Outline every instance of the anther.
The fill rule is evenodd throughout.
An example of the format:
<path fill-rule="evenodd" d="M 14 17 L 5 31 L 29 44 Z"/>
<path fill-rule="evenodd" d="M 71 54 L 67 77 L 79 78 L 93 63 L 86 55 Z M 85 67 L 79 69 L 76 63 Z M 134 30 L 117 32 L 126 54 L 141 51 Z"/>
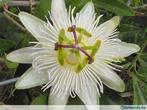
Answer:
<path fill-rule="evenodd" d="M 74 25 L 68 28 L 68 32 L 74 32 L 76 28 L 76 26 Z"/>
<path fill-rule="evenodd" d="M 56 44 L 55 42 L 55 46 L 54 50 L 56 50 L 57 51 L 59 47 L 58 45 L 58 41 Z"/>
<path fill-rule="evenodd" d="M 75 41 L 75 45 L 77 45 L 78 44 L 78 40 L 76 32 L 76 25 L 72 25 L 72 26 L 68 28 L 68 29 L 69 32 L 73 32 L 73 36 Z"/>
<path fill-rule="evenodd" d="M 88 64 L 92 64 L 94 61 L 95 60 L 91 57 L 89 57 L 88 60 Z"/>

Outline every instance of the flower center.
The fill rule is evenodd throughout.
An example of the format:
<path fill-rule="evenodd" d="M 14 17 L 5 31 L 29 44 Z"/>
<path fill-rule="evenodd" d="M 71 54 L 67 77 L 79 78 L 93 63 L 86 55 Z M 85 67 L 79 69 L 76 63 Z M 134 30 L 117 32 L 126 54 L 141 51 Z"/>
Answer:
<path fill-rule="evenodd" d="M 74 25 L 70 27 L 69 27 L 67 31 L 67 32 L 71 32 L 73 33 L 73 37 L 71 38 L 66 36 L 66 34 L 64 29 L 61 29 L 60 33 L 59 34 L 58 41 L 59 42 L 55 43 L 55 50 L 58 51 L 58 59 L 59 63 L 61 66 L 68 65 L 72 67 L 76 73 L 78 73 L 88 64 L 90 64 L 94 62 L 94 59 L 95 55 L 99 49 L 101 43 L 102 42 L 98 40 L 92 45 L 87 45 L 87 42 L 85 42 L 84 37 L 89 38 L 87 37 L 92 37 L 92 35 L 84 29 L 82 28 L 77 27 Z"/>

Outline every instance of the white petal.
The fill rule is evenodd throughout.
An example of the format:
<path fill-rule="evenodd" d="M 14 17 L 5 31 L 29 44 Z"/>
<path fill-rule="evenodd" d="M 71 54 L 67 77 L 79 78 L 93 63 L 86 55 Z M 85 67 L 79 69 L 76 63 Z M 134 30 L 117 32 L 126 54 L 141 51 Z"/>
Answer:
<path fill-rule="evenodd" d="M 76 16 L 76 24 L 78 27 L 82 27 L 87 29 L 88 30 L 92 25 L 95 19 L 95 17 L 94 4 L 92 2 L 88 2 L 81 10 Z"/>
<path fill-rule="evenodd" d="M 67 12 L 65 4 L 65 1 L 63 0 L 52 0 L 51 9 L 52 14 L 56 16 L 57 17 L 65 15 L 66 11 Z"/>
<path fill-rule="evenodd" d="M 51 15 L 53 16 L 52 20 L 54 25 L 60 26 L 57 28 L 63 28 L 64 26 L 68 27 L 66 26 L 70 24 L 67 23 L 69 23 L 68 20 L 68 16 L 65 4 L 65 1 L 63 0 L 52 0 L 51 9 Z"/>
<path fill-rule="evenodd" d="M 99 26 L 98 27 L 95 32 L 94 35 L 95 36 L 99 39 L 103 40 L 108 37 L 111 36 L 111 35 L 119 24 L 120 22 L 120 17 L 116 16 L 111 19 L 105 22 Z"/>
<path fill-rule="evenodd" d="M 53 94 L 49 96 L 49 105 L 57 105 L 57 106 L 53 106 L 52 109 L 53 110 L 64 110 L 65 106 L 64 105 L 66 105 L 68 100 L 69 94 L 63 94 L 61 98 L 61 95 L 60 97 L 56 95 Z M 62 106 L 58 106 L 59 105 L 63 105 Z"/>
<path fill-rule="evenodd" d="M 18 16 L 19 16 L 20 19 L 23 24 L 27 29 L 37 40 L 41 42 L 45 42 L 49 43 L 49 42 L 51 39 L 52 34 L 51 36 L 50 33 L 47 28 L 46 26 L 48 25 L 43 21 L 32 15 L 25 12 L 20 12 Z"/>
<path fill-rule="evenodd" d="M 127 57 L 132 54 L 137 52 L 141 49 L 140 48 L 138 45 L 130 43 L 121 42 L 120 40 L 116 39 L 115 40 L 112 44 L 110 41 L 110 40 L 102 45 L 99 51 L 99 52 L 98 56 L 102 56 L 106 58 L 119 59 L 126 57 Z"/>
<path fill-rule="evenodd" d="M 138 45 L 129 43 L 121 42 L 120 44 L 120 48 L 119 46 L 120 50 L 118 50 L 118 54 L 116 55 L 119 55 L 114 57 L 122 57 L 120 58 L 125 57 L 126 57 L 130 55 L 139 51 L 140 49 L 140 47 Z"/>
<path fill-rule="evenodd" d="M 103 83 L 110 88 L 120 92 L 123 92 L 125 89 L 125 85 L 122 79 L 120 79 L 120 78 L 112 69 L 108 68 L 107 64 L 103 64 L 105 63 L 98 61 L 100 62 L 93 64 L 95 65 L 90 66 L 96 71 L 97 71 L 97 73 L 100 77 Z"/>
<path fill-rule="evenodd" d="M 48 78 L 47 80 L 48 77 L 47 74 L 43 73 L 39 73 L 31 68 L 27 70 L 18 80 L 15 85 L 16 89 L 26 89 L 34 87 L 39 86 L 48 82 Z"/>
<path fill-rule="evenodd" d="M 27 48 L 22 48 L 14 51 L 8 54 L 6 58 L 11 61 L 13 62 L 22 63 L 32 63 L 32 58 L 31 53 L 34 53 L 32 52 L 37 51 L 32 47 L 25 47 Z"/>
<path fill-rule="evenodd" d="M 94 105 L 99 105 L 99 98 L 97 93 L 96 90 L 92 84 L 90 84 L 90 90 L 87 89 L 89 88 L 83 87 L 85 86 L 81 87 L 80 94 L 78 91 L 77 94 L 79 97 L 81 99 L 88 109 L 89 110 L 99 110 L 99 108 L 96 108 L 98 107 Z"/>

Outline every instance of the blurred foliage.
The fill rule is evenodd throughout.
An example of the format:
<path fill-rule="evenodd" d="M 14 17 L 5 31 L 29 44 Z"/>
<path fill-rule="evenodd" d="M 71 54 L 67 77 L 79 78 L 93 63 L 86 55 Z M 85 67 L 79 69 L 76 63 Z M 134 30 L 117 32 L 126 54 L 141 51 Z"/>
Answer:
<path fill-rule="evenodd" d="M 40 95 L 34 99 L 31 103 L 31 105 L 47 105 L 48 103 L 48 94 L 42 94 Z"/>
<path fill-rule="evenodd" d="M 40 0 L 40 2 L 35 11 L 35 15 L 43 19 L 45 18 L 45 15 L 48 15 L 48 11 L 49 11 L 51 7 L 50 3 L 51 5 L 51 0 Z"/>
<path fill-rule="evenodd" d="M 119 2 L 121 1 L 115 0 L 93 0 L 97 3 L 94 5 L 98 8 L 101 8 L 109 11 L 114 13 L 118 15 L 125 16 L 134 16 L 135 12 L 134 14 L 134 11 L 123 3 Z"/>
<path fill-rule="evenodd" d="M 120 64 L 124 66 L 124 68 L 122 71 L 117 73 L 126 82 L 126 91 L 123 93 L 119 93 L 115 91 L 109 89 L 105 86 L 105 93 L 101 96 L 100 101 L 101 105 L 108 104 L 147 104 L 147 45 L 147 6 L 147 0 L 92 0 L 94 3 L 97 15 L 103 14 L 104 15 L 100 22 L 101 23 L 107 20 L 116 15 L 123 16 L 120 24 L 118 28 L 120 32 L 119 38 L 124 41 L 138 44 L 141 48 L 140 52 L 129 57 L 122 63 Z M 29 42 L 36 40 L 28 32 L 22 29 L 15 23 L 12 21 L 15 21 L 21 25 L 20 21 L 14 16 L 9 13 L 10 19 L 3 14 L 4 11 L 2 7 L 5 3 L 11 4 L 11 0 L 1 0 L 0 3 L 0 61 L 0 81 L 6 80 L 7 78 L 11 78 L 20 76 L 30 65 L 23 65 L 14 63 L 7 61 L 5 57 L 7 53 L 22 47 L 30 46 Z M 40 86 L 39 90 L 35 88 L 26 90 L 16 90 L 12 89 L 14 85 L 8 85 L 5 87 L 0 87 L 0 103 L 9 104 L 47 104 L 48 94 L 40 92 Z M 17 15 L 19 11 L 25 11 L 29 12 L 42 19 L 45 19 L 44 15 L 48 16 L 48 11 L 50 11 L 51 5 L 51 0 L 39 0 L 39 4 L 30 6 L 9 6 L 9 11 Z M 66 0 L 66 7 L 72 6 L 72 7 L 76 6 L 76 12 L 78 12 L 87 2 L 91 0 Z M 83 104 L 77 96 L 75 99 L 69 98 L 68 104 Z M 127 7 L 128 1 L 132 1 L 129 7 L 128 5 Z"/>
<path fill-rule="evenodd" d="M 1 7 L 6 3 L 8 3 L 13 0 L 0 0 L 0 7 Z"/>

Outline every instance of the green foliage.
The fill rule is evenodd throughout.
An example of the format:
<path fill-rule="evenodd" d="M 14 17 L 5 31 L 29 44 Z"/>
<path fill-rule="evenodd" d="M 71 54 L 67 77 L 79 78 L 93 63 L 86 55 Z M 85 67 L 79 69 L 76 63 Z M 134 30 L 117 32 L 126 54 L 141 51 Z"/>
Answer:
<path fill-rule="evenodd" d="M 122 104 L 125 104 L 123 98 L 120 97 L 119 95 L 117 95 L 111 91 L 112 94 L 110 94 L 108 95 L 108 94 L 103 95 L 100 97 L 100 103 L 101 105 L 122 105 Z M 113 95 L 112 95 L 113 94 Z"/>
<path fill-rule="evenodd" d="M 18 67 L 18 63 L 11 62 L 7 60 L 5 60 L 5 62 L 6 66 L 10 69 L 14 69 Z"/>
<path fill-rule="evenodd" d="M 4 4 L 9 2 L 13 0 L 0 0 L 0 6 L 1 8 Z"/>
<path fill-rule="evenodd" d="M 134 11 L 123 3 L 125 2 L 121 0 L 92 0 L 96 7 L 97 8 L 106 9 L 104 10 L 109 11 L 118 15 L 123 16 L 134 16 Z M 90 0 L 66 0 L 67 5 L 71 5 L 72 7 L 76 6 L 77 11 L 78 10 L 84 6 L 87 2 L 92 1 Z"/>
<path fill-rule="evenodd" d="M 132 5 L 134 6 L 138 6 L 143 4 L 143 1 L 141 0 L 132 0 Z"/>
<path fill-rule="evenodd" d="M 76 10 L 79 11 L 86 3 L 90 1 L 91 0 L 64 0 L 66 1 L 66 5 L 68 9 L 68 6 L 76 7 Z"/>
<path fill-rule="evenodd" d="M 36 9 L 35 14 L 37 16 L 42 19 L 46 18 L 45 17 L 45 14 L 47 16 L 48 15 L 48 11 L 50 11 L 51 5 L 51 0 L 40 0 L 40 2 Z"/>
<path fill-rule="evenodd" d="M 15 46 L 15 43 L 14 42 L 10 40 L 0 39 L 0 54 L 4 53 L 5 52 Z"/>
<path fill-rule="evenodd" d="M 134 16 L 134 13 L 132 9 L 128 7 L 124 4 L 120 2 L 117 0 L 93 0 L 95 4 L 96 7 L 104 9 L 114 13 L 118 15 L 125 16 Z"/>
<path fill-rule="evenodd" d="M 147 96 L 146 95 L 147 93 L 146 88 L 147 90 L 147 85 L 143 83 L 139 78 L 138 80 L 138 76 L 137 78 L 135 74 L 133 74 L 133 90 L 134 88 L 133 92 L 134 91 L 133 95 L 134 93 L 133 104 L 138 105 L 140 104 L 143 105 L 147 104 Z"/>
<path fill-rule="evenodd" d="M 48 103 L 48 94 L 42 94 L 40 95 L 34 99 L 31 103 L 31 105 L 47 105 Z"/>
<path fill-rule="evenodd" d="M 145 60 L 140 59 L 140 63 L 141 65 L 139 69 L 137 74 L 135 75 L 134 73 L 133 76 L 134 74 L 133 79 L 133 83 L 134 93 L 134 97 L 133 104 L 147 104 L 147 95 L 146 97 L 147 91 L 147 62 L 143 61 Z"/>

